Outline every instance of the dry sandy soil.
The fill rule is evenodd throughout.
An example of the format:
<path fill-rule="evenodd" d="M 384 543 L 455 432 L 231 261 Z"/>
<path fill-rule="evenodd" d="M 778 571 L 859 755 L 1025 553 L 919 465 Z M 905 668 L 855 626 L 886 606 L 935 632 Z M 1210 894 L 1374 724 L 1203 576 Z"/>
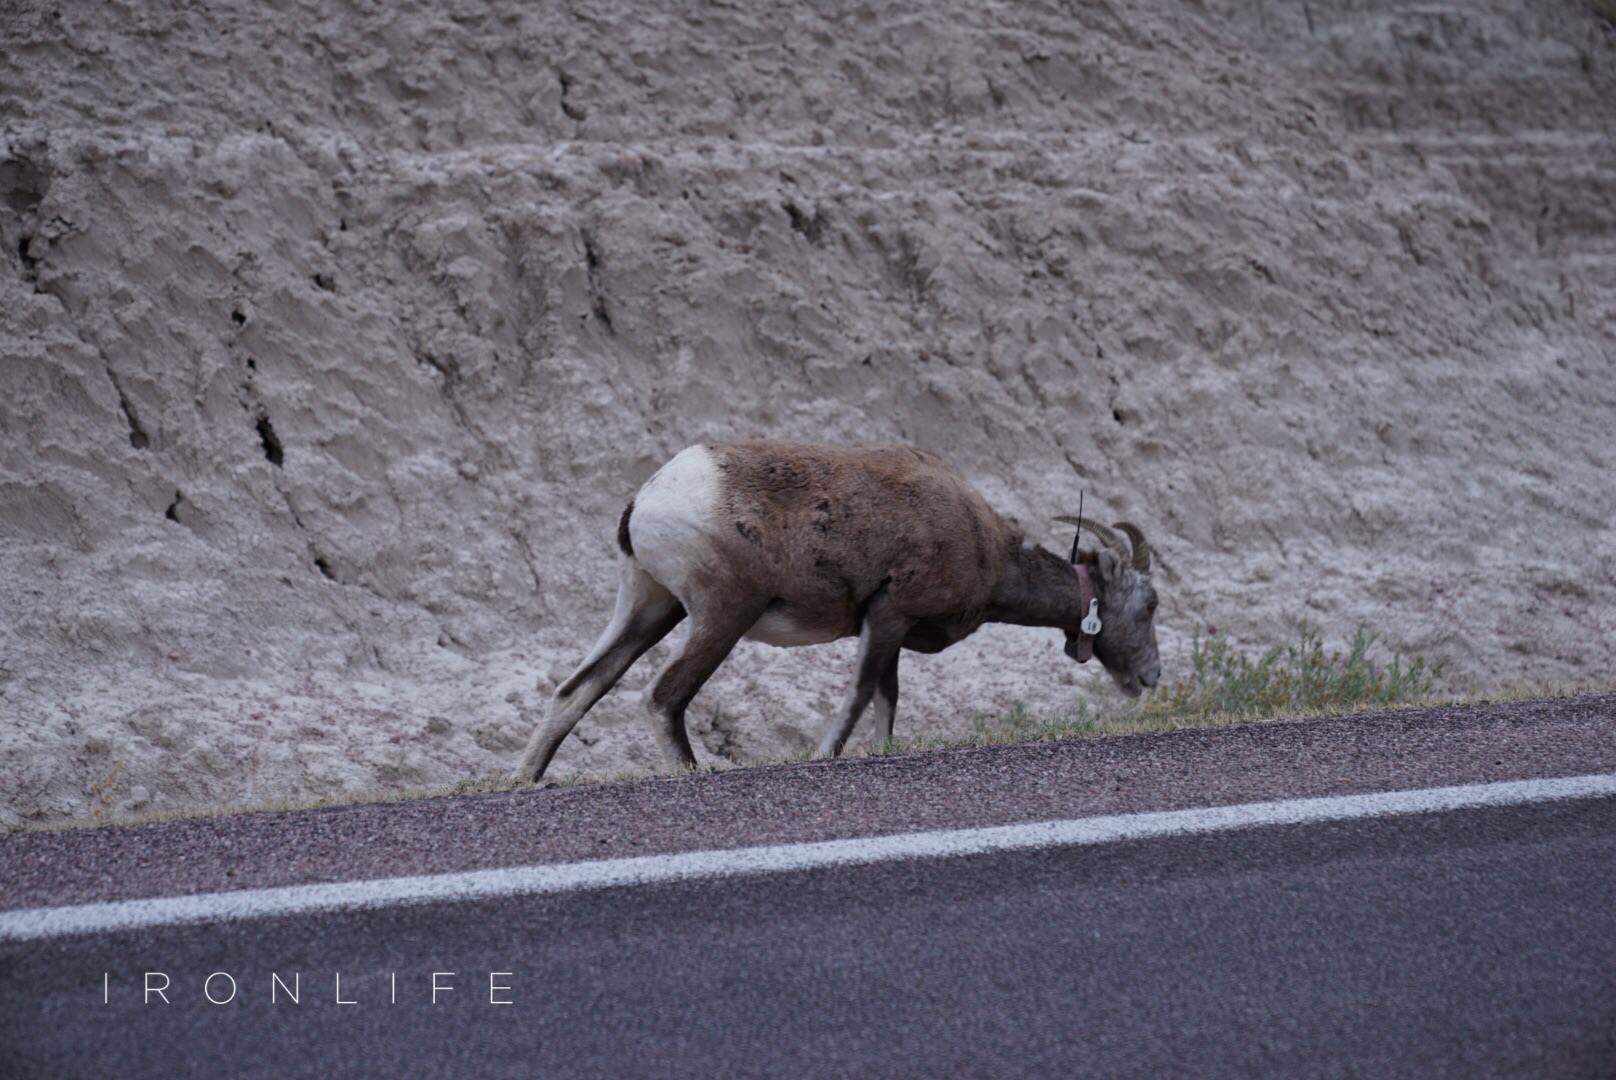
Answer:
<path fill-rule="evenodd" d="M 1273 2 L 874 3 L 710 6 L 690 2 L 180 3 L 9 2 L 0 47 L 0 824 L 446 783 L 511 767 L 546 691 L 585 650 L 610 610 L 617 511 L 660 462 L 692 441 L 763 434 L 854 444 L 912 441 L 946 453 L 1038 541 L 1068 542 L 1048 518 L 1076 504 L 1143 523 L 1163 553 L 1167 674 L 1183 670 L 1192 626 L 1214 624 L 1251 649 L 1289 636 L 1304 618 L 1337 641 L 1362 624 L 1403 650 L 1448 656 L 1452 688 L 1607 680 L 1616 633 L 1616 29 L 1580 0 Z M 947 734 L 1014 700 L 1053 710 L 1104 689 L 1101 673 L 1065 661 L 1058 634 L 991 627 L 949 653 L 907 661 L 899 733 Z M 794 650 L 744 644 L 692 709 L 699 756 L 743 761 L 805 748 L 844 689 L 849 646 Z M 643 663 L 562 748 L 559 771 L 601 773 L 659 764 L 636 700 L 651 667 Z"/>

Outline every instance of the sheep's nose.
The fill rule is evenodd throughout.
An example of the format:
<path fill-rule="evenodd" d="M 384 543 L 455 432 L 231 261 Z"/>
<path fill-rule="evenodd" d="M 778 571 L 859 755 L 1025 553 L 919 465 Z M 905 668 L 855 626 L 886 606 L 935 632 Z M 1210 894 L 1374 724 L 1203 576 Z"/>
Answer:
<path fill-rule="evenodd" d="M 1161 672 L 1161 666 L 1158 661 L 1147 671 L 1140 675 L 1140 683 L 1147 688 L 1154 688 L 1159 683 Z"/>

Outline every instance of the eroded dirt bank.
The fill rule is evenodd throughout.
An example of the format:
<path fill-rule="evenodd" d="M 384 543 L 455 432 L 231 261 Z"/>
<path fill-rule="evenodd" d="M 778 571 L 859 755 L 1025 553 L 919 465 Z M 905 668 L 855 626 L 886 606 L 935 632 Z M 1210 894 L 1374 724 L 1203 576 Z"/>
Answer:
<path fill-rule="evenodd" d="M 945 452 L 1039 540 L 1064 541 L 1047 519 L 1075 502 L 1145 524 L 1166 561 L 1164 659 L 1182 666 L 1191 626 L 1212 622 L 1253 647 L 1286 636 L 1305 617 L 1336 639 L 1365 623 L 1398 648 L 1448 655 L 1453 685 L 1574 682 L 1607 675 L 1616 635 L 1611 455 L 1616 395 L 1616 31 L 1581 2 L 1355 3 L 1331 15 L 1286 4 L 866 5 L 798 5 L 762 13 L 679 4 L 209 4 L 13 4 L 0 34 L 0 822 L 447 782 L 510 765 L 547 687 L 586 649 L 610 608 L 614 519 L 625 497 L 667 456 L 696 440 L 762 434 L 852 443 L 910 440 Z M 699 754 L 741 759 L 803 747 L 842 693 L 849 649 L 741 648 L 692 711 Z M 1051 635 L 993 628 L 946 655 L 907 662 L 900 731 L 945 731 L 1013 699 L 1058 708 L 1099 673 L 1071 668 Z M 581 725 L 557 760 L 562 771 L 610 772 L 657 761 L 636 701 L 645 666 Z"/>

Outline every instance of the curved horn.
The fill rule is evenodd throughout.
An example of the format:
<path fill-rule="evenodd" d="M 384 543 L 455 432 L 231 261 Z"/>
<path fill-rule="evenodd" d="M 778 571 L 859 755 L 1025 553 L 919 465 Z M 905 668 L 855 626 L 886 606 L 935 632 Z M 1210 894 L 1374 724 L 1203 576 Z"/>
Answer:
<path fill-rule="evenodd" d="M 1115 528 L 1127 534 L 1132 543 L 1132 564 L 1135 570 L 1141 573 L 1150 573 L 1152 548 L 1141 530 L 1134 524 L 1124 521 L 1114 522 Z"/>
<path fill-rule="evenodd" d="M 1080 519 L 1071 515 L 1057 515 L 1054 520 L 1061 523 L 1079 526 L 1080 531 L 1085 529 L 1127 561 L 1133 556 L 1124 541 L 1111 529 L 1098 522 L 1086 517 Z"/>

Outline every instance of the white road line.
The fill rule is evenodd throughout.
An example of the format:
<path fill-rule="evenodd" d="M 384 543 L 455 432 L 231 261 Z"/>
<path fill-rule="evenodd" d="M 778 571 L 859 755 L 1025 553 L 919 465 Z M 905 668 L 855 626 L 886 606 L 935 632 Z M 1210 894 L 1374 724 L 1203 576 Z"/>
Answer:
<path fill-rule="evenodd" d="M 1236 829 L 1427 813 L 1616 795 L 1616 773 L 1333 797 L 1302 799 L 850 839 L 326 884 L 297 886 L 0 912 L 0 941 L 19 941 L 184 924 L 580 890 L 994 852 L 1098 844 L 1123 840 L 1218 832 Z"/>

